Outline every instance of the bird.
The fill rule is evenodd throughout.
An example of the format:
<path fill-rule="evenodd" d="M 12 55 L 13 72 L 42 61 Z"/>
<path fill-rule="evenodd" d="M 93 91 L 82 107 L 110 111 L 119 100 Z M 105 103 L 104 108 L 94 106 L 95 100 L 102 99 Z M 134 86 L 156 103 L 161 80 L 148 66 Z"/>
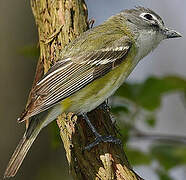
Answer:
<path fill-rule="evenodd" d="M 73 112 L 78 115 L 82 115 L 95 135 L 97 140 L 87 147 L 91 148 L 99 142 L 111 142 L 118 143 L 117 139 L 110 136 L 104 137 L 99 134 L 89 120 L 87 113 L 96 108 L 112 95 L 123 83 L 141 59 L 142 59 L 157 47 L 162 40 L 181 37 L 181 33 L 166 27 L 161 17 L 151 9 L 139 6 L 132 9 L 126 9 L 111 17 L 100 25 L 94 27 L 83 33 L 78 37 L 67 45 L 60 51 L 60 58 L 36 84 L 31 93 L 31 101 L 26 107 L 24 111 L 18 119 L 18 123 L 28 120 L 28 125 L 24 134 L 12 156 L 9 162 L 6 170 L 4 174 L 4 178 L 15 176 L 27 153 L 34 141 L 42 129 L 64 112 Z"/>

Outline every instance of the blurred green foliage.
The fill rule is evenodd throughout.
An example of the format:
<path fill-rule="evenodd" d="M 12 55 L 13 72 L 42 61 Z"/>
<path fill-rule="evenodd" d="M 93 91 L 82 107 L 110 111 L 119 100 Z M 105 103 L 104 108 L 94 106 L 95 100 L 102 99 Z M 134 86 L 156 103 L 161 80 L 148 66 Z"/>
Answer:
<path fill-rule="evenodd" d="M 169 174 L 170 170 L 178 166 L 182 166 L 186 165 L 186 146 L 183 146 L 185 142 L 178 144 L 170 144 L 170 142 L 165 139 L 164 143 L 155 141 L 151 141 L 150 145 L 149 145 L 147 150 L 144 152 L 137 148 L 131 147 L 130 144 L 131 139 L 134 135 L 138 136 L 144 135 L 148 140 L 148 134 L 145 133 L 137 128 L 136 125 L 138 121 L 142 121 L 148 127 L 153 129 L 156 125 L 156 116 L 157 110 L 161 108 L 161 104 L 163 97 L 169 93 L 175 93 L 186 94 L 186 79 L 176 76 L 169 75 L 171 76 L 161 77 L 162 78 L 152 76 L 148 78 L 143 82 L 137 83 L 126 83 L 121 86 L 116 93 L 113 99 L 113 105 L 112 111 L 119 120 L 120 126 L 120 132 L 125 143 L 129 144 L 125 150 L 131 164 L 134 166 L 144 165 L 148 166 L 155 162 L 159 165 L 153 169 L 159 177 L 160 180 L 173 180 Z"/>
<path fill-rule="evenodd" d="M 162 180 L 173 180 L 167 173 L 161 170 L 157 170 L 156 172 L 159 176 L 159 179 Z"/>
<path fill-rule="evenodd" d="M 154 77 L 150 77 L 143 82 L 141 83 L 126 83 L 120 88 L 119 89 L 115 95 L 124 98 L 126 98 L 132 101 L 136 104 L 150 111 L 153 111 L 160 107 L 161 103 L 162 96 L 166 93 L 168 93 L 178 91 L 186 91 L 186 80 L 176 76 L 168 76 L 166 77 L 160 78 Z"/>
<path fill-rule="evenodd" d="M 167 145 L 155 145 L 151 147 L 150 150 L 151 153 L 153 158 L 157 160 L 166 171 L 171 170 L 169 169 L 176 167 L 174 166 L 182 165 L 186 164 L 186 145 L 185 147 L 181 146 Z"/>

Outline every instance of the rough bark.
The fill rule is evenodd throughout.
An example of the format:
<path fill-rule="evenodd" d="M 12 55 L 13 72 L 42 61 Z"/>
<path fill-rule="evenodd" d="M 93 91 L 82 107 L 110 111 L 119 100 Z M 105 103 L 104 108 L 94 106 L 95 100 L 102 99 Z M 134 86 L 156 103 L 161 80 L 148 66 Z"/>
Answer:
<path fill-rule="evenodd" d="M 102 180 L 109 180 L 113 179 L 124 180 L 135 180 L 140 179 L 131 169 L 122 147 L 123 146 L 106 143 L 101 143 L 90 151 L 85 151 L 83 147 L 94 141 L 94 136 L 89 129 L 82 117 L 72 116 L 73 112 L 68 114 L 62 114 L 57 121 L 60 131 L 60 135 L 65 147 L 67 159 L 69 164 L 71 173 L 74 179 L 79 180 L 87 180 L 91 179 Z M 33 85 L 41 78 L 42 74 L 48 71 L 48 70 L 54 62 L 60 59 L 60 50 L 67 44 L 80 34 L 88 29 L 87 14 L 87 8 L 84 0 L 31 0 L 31 4 L 36 23 L 38 28 L 40 52 L 40 56 Z M 112 122 L 108 112 L 102 110 L 98 108 L 88 114 L 89 118 L 100 134 L 107 135 L 117 136 L 117 131 Z"/>

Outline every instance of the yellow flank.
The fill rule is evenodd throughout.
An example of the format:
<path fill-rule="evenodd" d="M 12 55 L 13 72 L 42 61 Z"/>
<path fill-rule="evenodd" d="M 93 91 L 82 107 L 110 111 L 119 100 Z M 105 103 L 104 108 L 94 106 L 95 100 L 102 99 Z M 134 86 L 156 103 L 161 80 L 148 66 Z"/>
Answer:
<path fill-rule="evenodd" d="M 82 89 L 78 91 L 69 97 L 65 99 L 61 102 L 62 106 L 62 110 L 63 112 L 67 112 L 71 111 L 76 113 L 80 113 L 80 110 L 86 112 L 87 112 L 95 108 L 116 91 L 119 87 L 124 81 L 136 65 L 137 62 L 134 62 L 136 52 L 136 48 L 133 46 L 128 54 L 126 58 L 119 66 L 112 70 L 107 74 L 102 77 L 97 79 Z"/>
<path fill-rule="evenodd" d="M 69 96 L 68 98 L 66 98 L 62 101 L 61 102 L 62 108 L 62 112 L 65 112 L 68 108 L 69 110 L 69 108 L 71 105 L 71 100 Z"/>

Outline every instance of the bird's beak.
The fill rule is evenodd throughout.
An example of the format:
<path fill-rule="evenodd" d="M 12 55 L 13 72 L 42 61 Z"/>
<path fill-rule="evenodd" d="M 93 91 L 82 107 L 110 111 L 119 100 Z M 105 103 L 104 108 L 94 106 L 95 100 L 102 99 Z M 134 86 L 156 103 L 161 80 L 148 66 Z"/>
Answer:
<path fill-rule="evenodd" d="M 163 31 L 163 34 L 166 36 L 164 37 L 168 39 L 171 38 L 175 38 L 182 37 L 182 35 L 178 32 L 174 30 L 167 28 L 166 27 Z"/>

